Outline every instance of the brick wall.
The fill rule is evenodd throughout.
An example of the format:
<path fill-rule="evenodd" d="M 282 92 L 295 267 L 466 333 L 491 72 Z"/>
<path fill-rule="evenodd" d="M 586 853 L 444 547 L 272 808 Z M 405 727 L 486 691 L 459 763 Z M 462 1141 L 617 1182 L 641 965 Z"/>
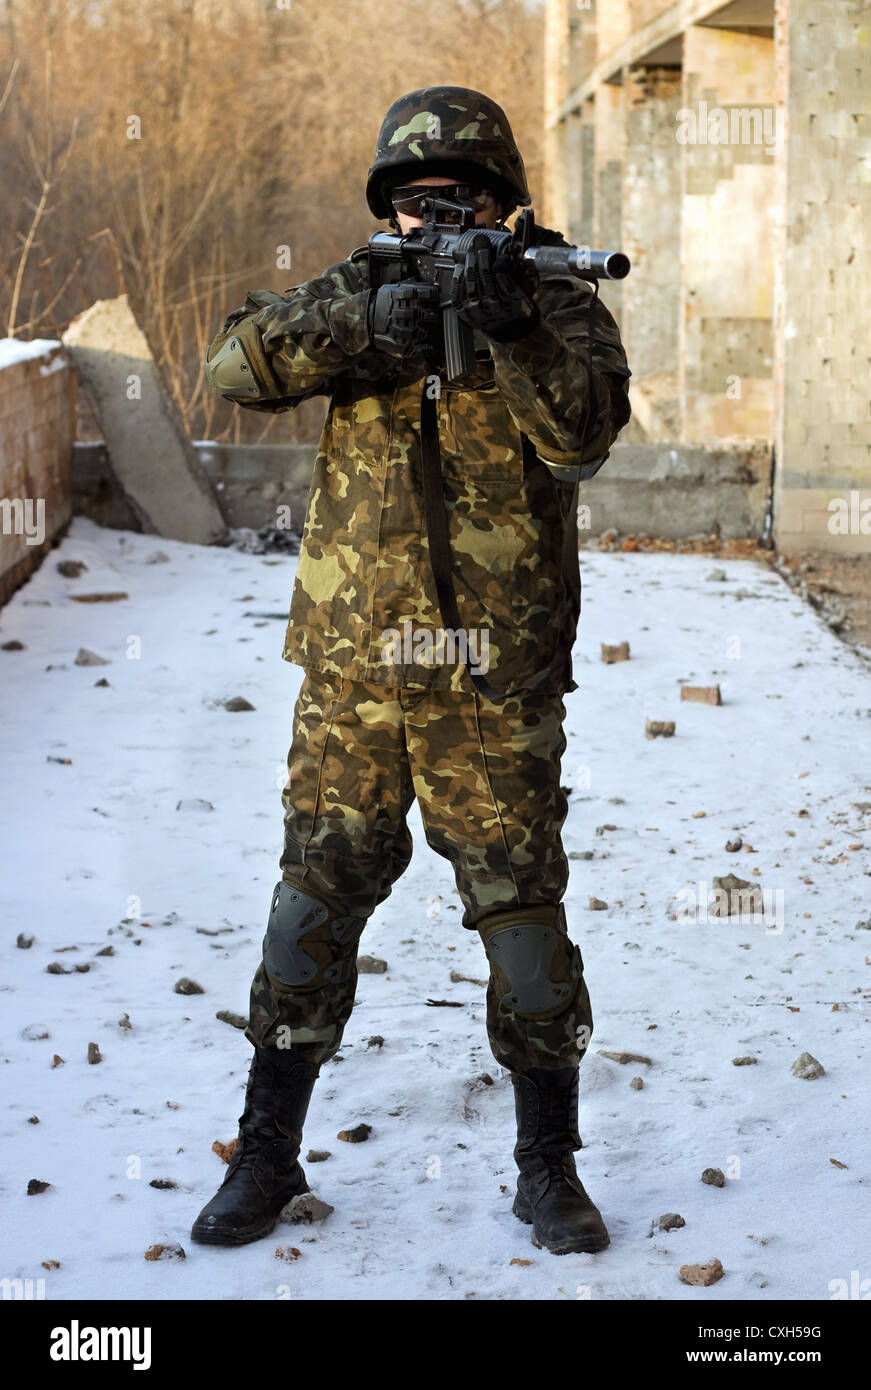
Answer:
<path fill-rule="evenodd" d="M 66 525 L 71 515 L 69 464 L 75 429 L 75 374 L 61 344 L 50 339 L 26 343 L 0 338 L 0 605 L 23 583 L 51 547 L 53 539 Z"/>

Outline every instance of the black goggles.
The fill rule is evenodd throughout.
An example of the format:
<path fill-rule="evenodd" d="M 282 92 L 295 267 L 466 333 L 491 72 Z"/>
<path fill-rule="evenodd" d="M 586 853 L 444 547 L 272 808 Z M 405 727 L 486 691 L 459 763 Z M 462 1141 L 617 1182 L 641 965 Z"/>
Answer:
<path fill-rule="evenodd" d="M 483 211 L 495 206 L 496 200 L 492 191 L 488 189 L 471 189 L 466 183 L 432 185 L 419 184 L 396 187 L 390 193 L 390 199 L 395 210 L 409 217 L 423 217 L 423 199 L 436 197 L 470 204 L 476 211 Z"/>

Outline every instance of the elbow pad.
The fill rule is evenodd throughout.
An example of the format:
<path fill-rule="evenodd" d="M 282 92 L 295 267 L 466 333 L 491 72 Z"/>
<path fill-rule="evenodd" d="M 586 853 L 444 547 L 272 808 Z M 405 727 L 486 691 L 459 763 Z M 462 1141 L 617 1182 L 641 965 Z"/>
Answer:
<path fill-rule="evenodd" d="M 249 316 L 240 322 L 219 347 L 206 359 L 205 374 L 209 383 L 218 394 L 237 402 L 255 401 L 282 397 L 285 393 L 273 372 L 264 348 L 259 330 L 253 320 L 253 316 Z"/>

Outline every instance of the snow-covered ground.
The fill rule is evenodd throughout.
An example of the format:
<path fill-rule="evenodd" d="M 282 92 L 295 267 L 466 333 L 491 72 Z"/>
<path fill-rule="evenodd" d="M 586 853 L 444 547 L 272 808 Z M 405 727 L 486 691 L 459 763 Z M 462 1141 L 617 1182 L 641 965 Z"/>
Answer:
<path fill-rule="evenodd" d="M 579 1171 L 612 1232 L 606 1253 L 557 1257 L 531 1246 L 528 1229 L 512 1215 L 514 1121 L 510 1080 L 488 1052 L 481 987 L 450 981 L 451 970 L 483 980 L 487 965 L 478 935 L 464 930 L 449 865 L 427 848 L 415 805 L 413 865 L 366 927 L 360 951 L 387 959 L 387 975 L 363 975 L 340 1057 L 318 1079 L 302 1146 L 330 1149 L 329 1161 L 304 1165 L 314 1191 L 336 1209 L 322 1226 L 277 1228 L 272 1237 L 236 1250 L 195 1246 L 189 1224 L 226 1172 L 211 1143 L 235 1136 L 251 1047 L 215 1010 L 246 1011 L 281 845 L 280 791 L 300 671 L 279 658 L 296 559 L 253 555 L 101 529 L 78 518 L 62 545 L 0 613 L 0 645 L 18 638 L 27 649 L 2 651 L 2 845 L 3 1162 L 0 1278 L 45 1278 L 45 1298 L 192 1299 L 774 1299 L 822 1300 L 871 1276 L 871 1158 L 867 1045 L 871 1007 L 871 676 L 862 658 L 842 645 L 779 579 L 752 563 L 670 555 L 583 554 L 584 596 L 562 781 L 573 788 L 564 840 L 573 865 L 566 905 L 572 936 L 582 945 L 596 1028 L 581 1074 Z M 681 919 L 680 894 L 731 872 L 770 891 L 770 922 Z M 719 1258 L 726 1276 L 709 1289 L 681 1284 L 678 1267 Z M 722 685 L 723 706 L 681 703 L 679 681 Z M 144 1261 L 146 1247 L 173 1240 L 186 1247 L 186 1262 Z M 803 1051 L 820 1060 L 826 1075 L 800 1080 L 790 1066 Z M 629 662 L 603 665 L 598 644 L 630 641 Z M 676 720 L 674 738 L 644 739 L 645 718 Z M 363 1120 L 373 1127 L 369 1143 L 349 1145 L 335 1135 Z M 127 592 L 118 603 L 75 603 L 75 593 Z M 651 1222 L 673 1211 L 685 1226 L 650 1236 Z M 76 580 L 58 574 L 59 560 L 83 560 L 89 568 Z M 629 1050 L 651 1059 L 622 1066 L 598 1050 Z M 195 978 L 206 992 L 185 997 L 172 988 L 181 975 Z M 80 647 L 109 659 L 106 666 L 74 665 Z M 222 702 L 244 695 L 256 712 L 228 713 Z M 708 1167 L 725 1171 L 724 1188 L 700 1182 Z M 461 1001 L 463 1008 L 430 1008 L 427 998 Z M 291 1264 L 274 1254 L 291 1245 L 303 1253 Z M 18 931 L 36 937 L 30 950 L 15 947 Z M 103 1062 L 89 1065 L 88 1042 L 98 1043 Z M 30 1178 L 52 1186 L 28 1197 Z"/>

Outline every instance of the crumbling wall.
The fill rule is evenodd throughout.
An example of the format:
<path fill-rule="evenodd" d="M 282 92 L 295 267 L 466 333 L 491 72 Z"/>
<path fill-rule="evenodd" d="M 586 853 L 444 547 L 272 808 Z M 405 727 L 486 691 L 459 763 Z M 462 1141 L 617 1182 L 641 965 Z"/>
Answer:
<path fill-rule="evenodd" d="M 66 526 L 71 514 L 69 463 L 75 428 L 75 374 L 61 343 L 53 340 L 20 341 L 0 338 L 0 604 L 25 581 L 51 547 L 54 537 Z"/>

